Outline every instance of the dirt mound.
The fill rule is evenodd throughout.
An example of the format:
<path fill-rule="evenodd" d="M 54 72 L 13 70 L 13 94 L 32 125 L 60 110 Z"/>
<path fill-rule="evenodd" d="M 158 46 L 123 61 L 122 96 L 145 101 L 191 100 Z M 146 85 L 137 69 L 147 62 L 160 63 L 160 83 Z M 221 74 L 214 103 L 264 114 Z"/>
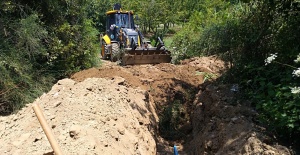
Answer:
<path fill-rule="evenodd" d="M 196 96 L 194 103 L 195 105 L 191 118 L 193 129 L 193 131 L 189 138 L 186 150 L 189 150 L 189 154 L 244 154 L 281 155 L 291 154 L 287 148 L 277 144 L 272 137 L 266 136 L 264 132 L 264 128 L 256 126 L 253 121 L 257 114 L 255 110 L 249 108 L 250 103 L 242 103 L 234 98 L 237 92 L 230 90 L 233 89 L 225 85 L 214 85 L 210 84 L 201 86 L 200 90 Z"/>
<path fill-rule="evenodd" d="M 225 63 L 215 57 L 203 57 L 182 61 L 180 65 L 166 64 L 130 66 L 119 66 L 114 63 L 106 62 L 99 68 L 93 68 L 76 73 L 69 79 L 62 80 L 53 86 L 52 90 L 35 101 L 41 105 L 48 122 L 52 128 L 63 151 L 67 154 L 172 154 L 173 145 L 177 145 L 181 154 L 289 154 L 288 148 L 278 145 L 273 145 L 267 136 L 252 121 L 256 114 L 247 104 L 235 100 L 235 91 L 231 91 L 229 86 L 216 86 L 204 81 L 208 81 L 218 77 L 228 68 Z M 28 105 L 16 114 L 6 117 L 0 117 L 0 143 L 4 145 L 0 149 L 0 154 L 50 154 L 52 150 L 32 110 L 32 103 Z"/>
<path fill-rule="evenodd" d="M 156 145 L 153 137 L 151 121 L 156 121 L 155 112 L 152 112 L 153 108 L 149 103 L 147 92 L 123 86 L 125 79 L 118 77 L 109 80 L 98 78 L 89 78 L 79 83 L 69 79 L 62 80 L 53 86 L 52 90 L 35 101 L 35 103 L 39 103 L 44 111 L 45 116 L 49 124 L 52 128 L 62 149 L 65 154 L 155 154 L 156 150 Z M 1 154 L 44 154 L 52 151 L 48 141 L 40 126 L 38 121 L 31 107 L 32 104 L 28 104 L 28 106 L 16 114 L 8 117 L 1 117 L 1 128 L 0 132 L 1 138 L 1 146 L 0 150 Z"/>
<path fill-rule="evenodd" d="M 93 77 L 98 78 L 111 78 L 115 76 L 119 76 L 126 79 L 126 86 L 137 88 L 141 88 L 148 91 L 154 98 L 154 101 L 162 105 L 173 99 L 177 92 L 184 93 L 186 88 L 197 89 L 203 82 L 206 73 L 209 73 L 215 75 L 213 78 L 218 76 L 224 72 L 227 67 L 225 63 L 213 56 L 211 57 L 205 57 L 189 59 L 182 62 L 182 65 L 177 65 L 166 63 L 159 64 L 155 65 L 147 65 L 125 66 L 118 66 L 114 63 L 109 62 L 105 61 L 104 65 L 100 68 L 93 68 L 76 73 L 71 78 L 78 82 L 82 81 L 87 78 Z M 196 74 L 201 73 L 203 74 Z"/>

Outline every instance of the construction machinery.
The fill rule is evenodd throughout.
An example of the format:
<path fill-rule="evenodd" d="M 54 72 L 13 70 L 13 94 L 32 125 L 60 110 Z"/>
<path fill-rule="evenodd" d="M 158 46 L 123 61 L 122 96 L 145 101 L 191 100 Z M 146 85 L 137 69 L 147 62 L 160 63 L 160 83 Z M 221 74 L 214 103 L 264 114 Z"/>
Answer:
<path fill-rule="evenodd" d="M 126 11 L 122 10 L 120 4 L 115 4 L 112 11 L 106 12 L 107 19 L 106 20 L 106 31 L 105 35 L 100 35 L 101 53 L 102 59 L 114 61 L 120 61 L 122 65 L 148 64 L 169 63 L 171 60 L 171 53 L 166 49 L 162 40 L 158 37 L 154 46 L 151 45 L 150 42 L 145 40 L 138 26 L 134 24 L 134 16 L 133 11 Z"/>

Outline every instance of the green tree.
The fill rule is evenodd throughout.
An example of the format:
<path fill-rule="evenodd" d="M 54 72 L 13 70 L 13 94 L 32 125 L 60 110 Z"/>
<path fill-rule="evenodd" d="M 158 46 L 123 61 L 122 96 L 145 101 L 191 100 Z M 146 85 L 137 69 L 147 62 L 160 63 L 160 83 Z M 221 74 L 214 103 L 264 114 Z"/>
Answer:
<path fill-rule="evenodd" d="M 92 4 L 88 1 L 84 0 L 77 0 L 73 1 L 67 0 L 60 1 L 56 0 L 36 1 L 38 0 L 28 1 L 19 1 L 5 0 L 0 2 L 0 35 L 4 37 L 0 37 L 0 76 L 0 104 L 1 114 L 7 114 L 21 107 L 25 104 L 30 102 L 43 92 L 46 91 L 54 80 L 67 76 L 78 70 L 88 68 L 97 64 L 99 51 L 98 38 L 99 31 L 94 27 L 98 23 L 93 23 L 89 8 Z"/>

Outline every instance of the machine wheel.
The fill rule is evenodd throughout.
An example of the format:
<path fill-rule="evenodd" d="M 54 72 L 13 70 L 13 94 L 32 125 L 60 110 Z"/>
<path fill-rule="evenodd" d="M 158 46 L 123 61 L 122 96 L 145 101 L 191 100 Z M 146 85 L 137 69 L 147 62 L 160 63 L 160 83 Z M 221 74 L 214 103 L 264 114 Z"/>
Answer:
<path fill-rule="evenodd" d="M 106 52 L 108 49 L 106 45 L 102 45 L 101 50 L 101 56 L 103 60 L 109 60 L 109 55 L 106 54 Z"/>
<path fill-rule="evenodd" d="M 120 47 L 118 43 L 112 43 L 112 52 L 110 57 L 112 62 L 115 62 L 120 59 L 120 55 L 121 55 L 120 51 Z"/>

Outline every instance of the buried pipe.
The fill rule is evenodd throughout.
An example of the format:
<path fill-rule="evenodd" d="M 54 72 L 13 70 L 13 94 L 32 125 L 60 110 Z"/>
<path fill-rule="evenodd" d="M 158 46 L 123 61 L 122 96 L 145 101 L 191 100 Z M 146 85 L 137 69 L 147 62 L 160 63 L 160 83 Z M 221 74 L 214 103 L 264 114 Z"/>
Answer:
<path fill-rule="evenodd" d="M 178 155 L 178 151 L 176 146 L 175 144 L 173 148 L 174 152 L 174 155 Z"/>
<path fill-rule="evenodd" d="M 56 155 L 63 155 L 63 154 L 56 140 L 55 139 L 53 134 L 50 128 L 47 123 L 42 111 L 39 105 L 37 104 L 33 104 L 33 109 L 43 129 L 45 134 L 46 134 L 47 138 L 50 143 L 51 146 L 55 154 Z"/>

